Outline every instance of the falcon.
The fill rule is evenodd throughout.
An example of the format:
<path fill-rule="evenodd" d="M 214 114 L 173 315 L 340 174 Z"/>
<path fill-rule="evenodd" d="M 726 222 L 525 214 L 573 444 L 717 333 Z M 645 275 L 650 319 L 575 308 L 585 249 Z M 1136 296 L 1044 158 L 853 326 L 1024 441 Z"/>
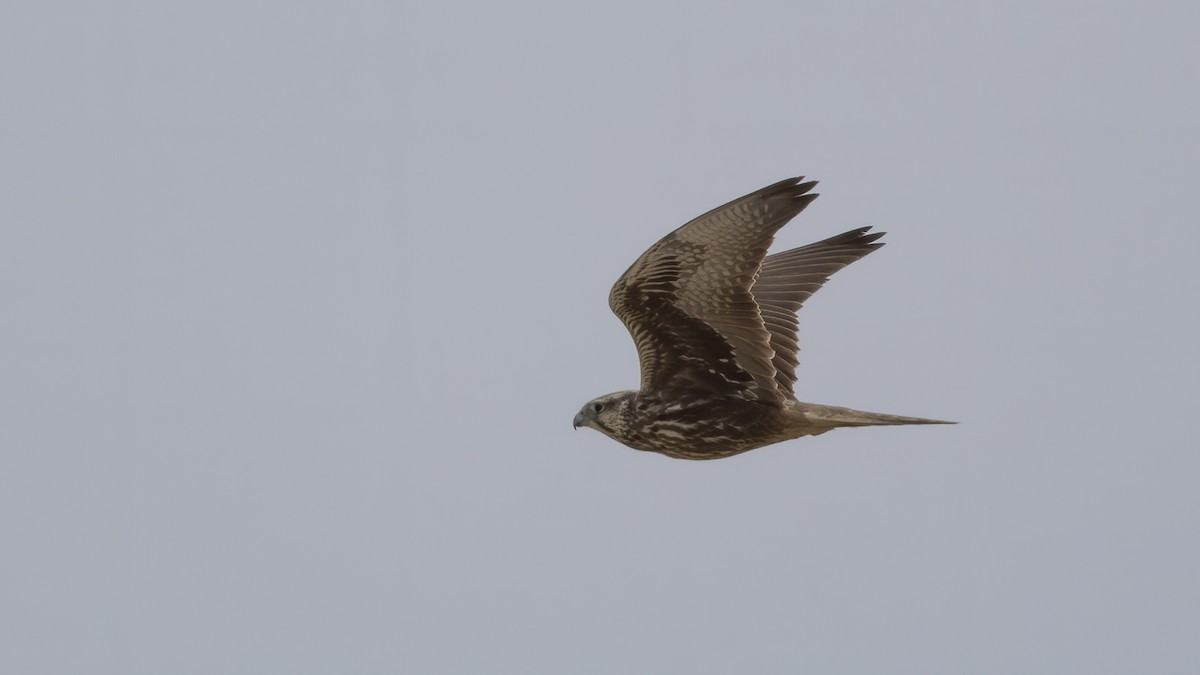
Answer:
<path fill-rule="evenodd" d="M 633 337 L 640 364 L 640 389 L 608 394 L 587 402 L 574 418 L 573 427 L 590 427 L 631 448 L 660 453 L 674 458 L 700 460 L 722 458 L 794 438 L 819 435 L 836 428 L 887 425 L 953 424 L 945 421 L 877 413 L 797 401 L 793 392 L 797 362 L 797 310 L 837 271 L 881 247 L 883 234 L 863 227 L 806 246 L 766 256 L 775 233 L 813 201 L 816 182 L 797 177 L 778 182 L 719 207 L 679 227 L 647 249 L 613 285 L 608 304 Z"/>

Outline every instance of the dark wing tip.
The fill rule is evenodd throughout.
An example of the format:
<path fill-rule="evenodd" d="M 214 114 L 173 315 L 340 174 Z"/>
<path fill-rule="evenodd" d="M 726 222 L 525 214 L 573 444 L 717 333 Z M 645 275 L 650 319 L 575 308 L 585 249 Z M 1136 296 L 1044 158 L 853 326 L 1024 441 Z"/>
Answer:
<path fill-rule="evenodd" d="M 754 194 L 764 197 L 773 196 L 777 194 L 787 194 L 793 197 L 799 197 L 808 193 L 817 185 L 819 181 L 811 181 L 803 182 L 806 176 L 795 176 L 778 182 L 761 189 Z M 815 198 L 818 194 L 811 194 L 810 197 Z"/>
<path fill-rule="evenodd" d="M 861 228 L 860 235 L 854 243 L 861 245 L 868 246 L 873 249 L 884 246 L 887 242 L 879 241 L 886 233 L 886 231 L 868 232 L 872 227 L 869 226 Z"/>
<path fill-rule="evenodd" d="M 871 232 L 871 226 L 865 226 L 845 232 L 809 245 L 813 247 L 844 246 L 861 246 L 874 249 L 883 246 L 886 242 L 877 241 L 887 233 L 883 231 Z"/>
<path fill-rule="evenodd" d="M 818 181 L 810 181 L 804 182 L 804 176 L 797 176 L 776 183 L 761 189 L 747 197 L 778 203 L 790 214 L 787 219 L 795 217 L 820 195 L 810 191 L 817 186 Z"/>

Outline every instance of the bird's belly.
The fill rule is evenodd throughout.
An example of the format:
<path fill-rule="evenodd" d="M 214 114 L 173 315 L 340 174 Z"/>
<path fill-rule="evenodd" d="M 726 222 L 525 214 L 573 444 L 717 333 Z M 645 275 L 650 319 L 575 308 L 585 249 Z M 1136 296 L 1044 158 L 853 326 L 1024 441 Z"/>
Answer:
<path fill-rule="evenodd" d="M 714 459 L 726 457 L 794 437 L 785 433 L 779 409 L 752 402 L 728 400 L 651 412 L 641 419 L 631 437 L 621 440 L 634 449 L 657 452 L 671 457 L 687 459 Z"/>

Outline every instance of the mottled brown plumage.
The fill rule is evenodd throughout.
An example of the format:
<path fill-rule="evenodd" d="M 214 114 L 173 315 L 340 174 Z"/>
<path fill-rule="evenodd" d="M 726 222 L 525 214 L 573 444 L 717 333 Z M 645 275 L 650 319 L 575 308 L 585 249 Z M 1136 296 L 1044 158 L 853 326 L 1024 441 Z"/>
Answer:
<path fill-rule="evenodd" d="M 879 234 L 862 227 L 800 248 L 764 257 L 775 233 L 818 196 L 810 192 L 816 184 L 800 177 L 781 181 L 717 208 L 689 222 L 662 238 L 633 263 L 611 289 L 609 305 L 630 331 L 638 351 L 641 373 L 640 391 L 617 392 L 589 401 L 575 417 L 574 426 L 589 426 L 630 447 L 687 459 L 711 459 L 729 456 L 769 444 L 848 426 L 943 424 L 948 422 L 873 413 L 800 402 L 794 398 L 798 309 L 833 273 L 882 246 Z"/>

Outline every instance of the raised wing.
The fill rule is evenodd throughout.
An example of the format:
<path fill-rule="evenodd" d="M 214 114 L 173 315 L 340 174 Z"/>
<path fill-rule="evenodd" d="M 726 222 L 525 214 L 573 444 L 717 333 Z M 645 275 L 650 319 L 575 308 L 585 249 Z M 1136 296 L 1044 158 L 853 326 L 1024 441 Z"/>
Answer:
<path fill-rule="evenodd" d="M 759 307 L 774 355 L 772 361 L 775 372 L 775 382 L 780 392 L 788 398 L 794 398 L 793 385 L 796 380 L 798 323 L 796 313 L 804 302 L 824 284 L 832 274 L 884 245 L 876 240 L 883 236 L 883 232 L 869 233 L 869 226 L 844 233 L 822 241 L 766 257 L 752 289 L 752 294 Z"/>
<path fill-rule="evenodd" d="M 782 181 L 718 207 L 668 234 L 639 257 L 614 285 L 609 298 L 610 306 L 631 333 L 639 354 L 642 391 L 672 398 L 704 393 L 739 395 L 779 406 L 785 398 L 778 385 L 771 336 L 750 290 L 775 232 L 805 208 L 817 195 L 810 193 L 816 182 L 801 183 L 802 176 Z"/>

